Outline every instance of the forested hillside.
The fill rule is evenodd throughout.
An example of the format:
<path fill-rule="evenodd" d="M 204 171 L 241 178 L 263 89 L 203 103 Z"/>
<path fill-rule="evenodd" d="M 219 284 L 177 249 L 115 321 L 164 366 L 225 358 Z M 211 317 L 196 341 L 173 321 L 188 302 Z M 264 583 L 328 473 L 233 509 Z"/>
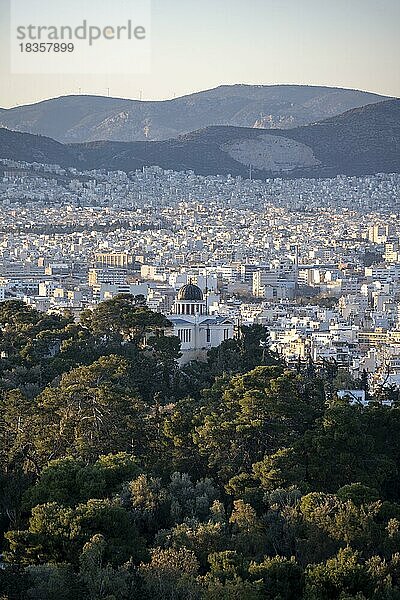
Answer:
<path fill-rule="evenodd" d="M 40 313 L 15 300 L 0 303 L 1 400 L 0 419 L 0 520 L 1 534 L 0 599 L 5 600 L 224 600 L 395 600 L 400 599 L 400 402 L 391 389 L 392 407 L 382 405 L 383 393 L 370 398 L 367 408 L 337 399 L 335 390 L 349 385 L 367 388 L 366 381 L 356 382 L 330 362 L 317 371 L 313 363 L 290 370 L 268 349 L 268 334 L 262 326 L 243 327 L 237 339 L 229 340 L 210 352 L 207 364 L 193 363 L 178 369 L 179 343 L 165 317 L 148 309 L 141 297 L 120 296 L 82 314 L 79 324 L 69 314 L 62 316 Z"/>

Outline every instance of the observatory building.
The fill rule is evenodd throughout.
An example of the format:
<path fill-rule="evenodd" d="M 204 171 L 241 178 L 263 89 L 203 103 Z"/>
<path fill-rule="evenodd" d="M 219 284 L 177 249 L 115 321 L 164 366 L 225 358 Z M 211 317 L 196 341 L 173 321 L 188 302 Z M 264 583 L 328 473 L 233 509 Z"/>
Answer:
<path fill-rule="evenodd" d="M 234 333 L 234 323 L 230 318 L 208 315 L 207 304 L 202 291 L 198 286 L 190 282 L 179 289 L 171 314 L 166 315 L 173 325 L 175 335 L 180 338 L 182 356 L 179 362 L 182 366 L 192 360 L 206 360 L 208 350 L 220 345 L 222 341 L 232 338 Z"/>

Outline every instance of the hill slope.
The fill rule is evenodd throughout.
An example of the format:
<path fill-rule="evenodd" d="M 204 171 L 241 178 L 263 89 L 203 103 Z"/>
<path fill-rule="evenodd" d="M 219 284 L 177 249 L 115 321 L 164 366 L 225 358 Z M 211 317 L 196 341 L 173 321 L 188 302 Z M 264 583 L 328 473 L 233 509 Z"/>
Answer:
<path fill-rule="evenodd" d="M 12 131 L 2 128 L 0 130 L 0 158 L 5 158 L 19 161 L 34 162 L 52 164 L 68 165 L 72 166 L 77 161 L 76 152 L 67 146 L 47 137 Z"/>
<path fill-rule="evenodd" d="M 64 143 L 75 143 L 99 140 L 126 141 L 167 140 L 188 132 L 213 125 L 225 125 L 245 127 L 276 128 L 286 129 L 309 124 L 344 112 L 350 109 L 382 101 L 385 97 L 361 91 L 324 87 L 292 85 L 258 86 L 232 84 L 166 101 L 142 101 L 93 96 L 66 96 L 16 108 L 0 110 L 0 126 L 15 130 L 48 136 Z"/>
<path fill-rule="evenodd" d="M 222 126 L 210 127 L 166 141 L 154 142 L 93 142 L 82 144 L 62 145 L 47 138 L 0 130 L 0 158 L 57 163 L 82 169 L 134 170 L 147 165 L 158 165 L 166 169 L 181 170 L 192 170 L 202 175 L 223 174 L 247 176 L 252 164 L 254 177 L 261 178 L 274 177 L 332 177 L 338 174 L 357 175 L 372 174 L 378 172 L 400 172 L 400 100 L 391 100 L 350 111 L 344 114 L 313 125 L 286 130 L 265 130 Z"/>

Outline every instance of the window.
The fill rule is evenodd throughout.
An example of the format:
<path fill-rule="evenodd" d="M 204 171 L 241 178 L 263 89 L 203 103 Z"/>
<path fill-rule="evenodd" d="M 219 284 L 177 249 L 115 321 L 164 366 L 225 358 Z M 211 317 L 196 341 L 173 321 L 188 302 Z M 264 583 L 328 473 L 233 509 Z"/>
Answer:
<path fill-rule="evenodd" d="M 211 332 L 210 328 L 207 328 L 206 333 L 206 339 L 207 343 L 210 343 L 211 341 Z"/>
<path fill-rule="evenodd" d="M 229 329 L 224 329 L 224 340 L 230 339 L 229 338 Z"/>
<path fill-rule="evenodd" d="M 190 343 L 191 341 L 191 330 L 189 329 L 180 329 L 178 332 L 178 336 L 182 343 Z"/>

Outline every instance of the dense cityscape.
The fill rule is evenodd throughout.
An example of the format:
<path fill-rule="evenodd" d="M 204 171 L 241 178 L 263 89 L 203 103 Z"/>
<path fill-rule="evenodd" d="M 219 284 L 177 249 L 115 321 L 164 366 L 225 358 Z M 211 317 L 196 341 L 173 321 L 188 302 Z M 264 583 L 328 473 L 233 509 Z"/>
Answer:
<path fill-rule="evenodd" d="M 207 351 L 227 337 L 234 337 L 241 325 L 261 324 L 267 327 L 272 348 L 290 365 L 311 362 L 317 365 L 327 361 L 346 369 L 356 380 L 367 372 L 371 390 L 383 385 L 400 387 L 400 300 L 399 236 L 400 175 L 386 174 L 318 180 L 292 179 L 256 180 L 217 176 L 202 177 L 190 172 L 174 172 L 151 166 L 132 173 L 99 171 L 81 172 L 56 166 L 2 160 L 4 173 L 0 187 L 3 208 L 0 218 L 0 299 L 19 299 L 43 312 L 72 312 L 77 319 L 81 311 L 123 293 L 143 295 L 149 308 L 170 317 L 182 344 L 181 365 L 193 358 L 205 359 Z M 188 283 L 199 287 L 205 299 L 202 318 L 210 329 L 222 330 L 201 340 L 184 331 L 182 317 L 175 319 L 177 293 Z M 196 319 L 189 319 L 189 328 L 194 328 Z"/>

